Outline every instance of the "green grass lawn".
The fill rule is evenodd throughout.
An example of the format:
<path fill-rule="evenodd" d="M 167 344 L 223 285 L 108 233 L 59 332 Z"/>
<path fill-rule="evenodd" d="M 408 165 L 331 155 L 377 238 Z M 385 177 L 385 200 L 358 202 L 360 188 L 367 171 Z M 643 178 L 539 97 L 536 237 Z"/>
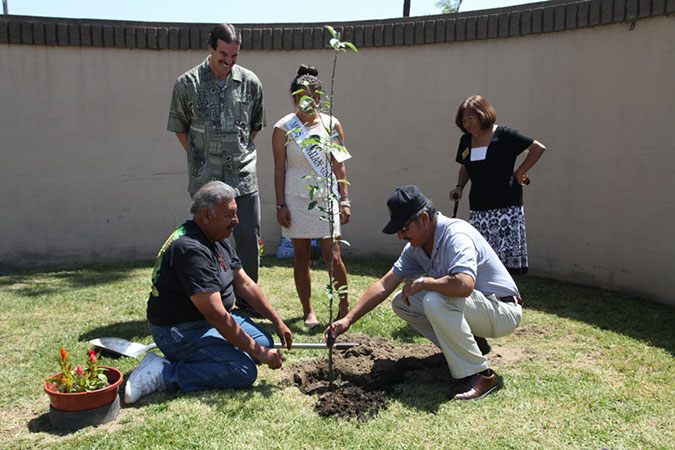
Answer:
<path fill-rule="evenodd" d="M 88 339 L 111 335 L 149 344 L 152 340 L 144 317 L 152 263 L 135 263 L 14 273 L 0 277 L 0 297 L 3 313 L 0 323 L 0 347 L 2 351 L 0 409 L 2 447 L 105 448 L 379 448 L 675 448 L 675 309 L 620 294 L 531 277 L 516 279 L 526 302 L 522 326 L 513 335 L 490 341 L 494 349 L 489 361 L 503 379 L 504 388 L 478 402 L 446 402 L 444 391 L 422 389 L 409 384 L 394 395 L 388 408 L 367 423 L 352 419 L 320 418 L 313 409 L 317 400 L 285 382 L 288 372 L 260 367 L 258 380 L 250 390 L 153 394 L 130 406 L 123 405 L 118 418 L 110 424 L 87 428 L 71 434 L 51 431 L 48 418 L 49 401 L 41 386 L 44 378 L 58 371 L 58 355 L 61 345 L 79 362 L 90 348 Z M 263 291 L 293 331 L 295 342 L 321 341 L 323 329 L 309 333 L 302 325 L 300 305 L 294 290 L 291 261 L 264 258 L 260 276 Z M 383 336 L 398 344 L 426 342 L 394 315 L 387 301 L 352 327 L 350 331 Z M 347 260 L 352 303 L 391 266 L 391 261 Z M 314 269 L 314 304 L 320 319 L 325 323 L 328 316 L 323 289 L 327 282 L 324 266 Z M 140 363 L 140 359 L 103 357 L 102 364 L 116 367 L 127 376 Z M 286 353 L 286 366 L 296 361 L 326 356 L 324 351 L 296 350 Z"/>

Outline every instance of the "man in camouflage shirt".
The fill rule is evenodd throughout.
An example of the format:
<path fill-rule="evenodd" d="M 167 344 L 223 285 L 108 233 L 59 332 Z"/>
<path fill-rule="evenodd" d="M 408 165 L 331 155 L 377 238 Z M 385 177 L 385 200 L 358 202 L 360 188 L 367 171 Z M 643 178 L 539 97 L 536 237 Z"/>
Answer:
<path fill-rule="evenodd" d="M 236 64 L 241 42 L 240 32 L 231 24 L 220 24 L 211 31 L 208 43 L 210 55 L 200 64 L 178 78 L 174 86 L 167 129 L 175 133 L 187 153 L 188 169 L 188 191 L 192 197 L 203 185 L 213 180 L 223 181 L 235 189 L 240 223 L 233 233 L 237 251 L 245 273 L 256 282 L 258 278 L 260 230 L 260 205 L 256 169 L 256 151 L 253 139 L 265 124 L 262 85 L 254 73 Z"/>

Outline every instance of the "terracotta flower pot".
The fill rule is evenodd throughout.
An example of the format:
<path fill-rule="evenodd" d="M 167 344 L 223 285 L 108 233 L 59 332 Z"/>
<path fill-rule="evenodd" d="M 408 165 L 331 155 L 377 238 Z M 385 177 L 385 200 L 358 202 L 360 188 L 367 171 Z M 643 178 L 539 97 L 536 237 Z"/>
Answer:
<path fill-rule="evenodd" d="M 94 409 L 111 403 L 116 400 L 118 393 L 118 389 L 122 382 L 123 378 L 122 373 L 118 370 L 110 367 L 100 366 L 100 368 L 105 369 L 103 373 L 107 376 L 109 384 L 107 387 L 93 391 L 77 393 L 63 393 L 55 391 L 55 387 L 52 383 L 44 382 L 44 391 L 49 395 L 52 408 L 61 411 L 80 411 Z M 57 376 L 61 373 L 54 375 Z"/>

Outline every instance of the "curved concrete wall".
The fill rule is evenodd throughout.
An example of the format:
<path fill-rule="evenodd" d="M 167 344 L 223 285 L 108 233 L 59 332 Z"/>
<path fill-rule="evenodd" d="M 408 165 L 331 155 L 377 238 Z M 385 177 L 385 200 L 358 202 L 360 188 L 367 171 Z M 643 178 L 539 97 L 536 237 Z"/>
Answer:
<path fill-rule="evenodd" d="M 396 185 L 417 184 L 448 216 L 452 212 L 446 193 L 455 185 L 458 167 L 453 160 L 460 134 L 452 120 L 460 100 L 474 93 L 482 94 L 496 107 L 499 121 L 543 142 L 549 149 L 530 175 L 533 182 L 526 190 L 526 214 L 532 273 L 627 292 L 675 305 L 667 280 L 667 268 L 675 255 L 670 223 L 675 218 L 674 127 L 675 24 L 671 15 L 674 2 L 604 2 L 548 3 L 449 16 L 338 24 L 361 47 L 358 54 L 340 55 L 336 81 L 336 114 L 344 125 L 347 144 L 354 157 L 348 164 L 354 216 L 344 235 L 352 245 L 345 253 L 395 257 L 403 243 L 379 232 L 386 221 L 386 198 Z M 176 77 L 203 60 L 206 25 L 147 24 L 11 17 L 0 19 L 0 129 L 4 138 L 0 155 L 1 268 L 152 258 L 174 226 L 189 217 L 185 155 L 174 136 L 165 130 L 171 88 Z M 268 254 L 275 250 L 281 232 L 275 218 L 270 135 L 275 121 L 292 109 L 287 87 L 300 62 L 318 65 L 325 83 L 329 77 L 333 53 L 321 48 L 325 34 L 317 24 L 242 25 L 249 43 L 238 62 L 257 73 L 264 85 L 268 126 L 258 136 L 260 192 L 263 206 L 263 236 Z M 465 202 L 458 216 L 468 218 Z"/>

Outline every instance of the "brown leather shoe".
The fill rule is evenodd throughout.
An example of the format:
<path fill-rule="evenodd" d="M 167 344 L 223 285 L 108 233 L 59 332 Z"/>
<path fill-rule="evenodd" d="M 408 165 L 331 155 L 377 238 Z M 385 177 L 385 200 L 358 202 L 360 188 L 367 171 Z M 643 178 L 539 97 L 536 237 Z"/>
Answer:
<path fill-rule="evenodd" d="M 484 375 L 480 373 L 475 374 L 462 380 L 448 396 L 450 399 L 465 400 L 477 400 L 482 398 L 499 388 L 496 372 L 490 370 L 490 375 Z"/>

